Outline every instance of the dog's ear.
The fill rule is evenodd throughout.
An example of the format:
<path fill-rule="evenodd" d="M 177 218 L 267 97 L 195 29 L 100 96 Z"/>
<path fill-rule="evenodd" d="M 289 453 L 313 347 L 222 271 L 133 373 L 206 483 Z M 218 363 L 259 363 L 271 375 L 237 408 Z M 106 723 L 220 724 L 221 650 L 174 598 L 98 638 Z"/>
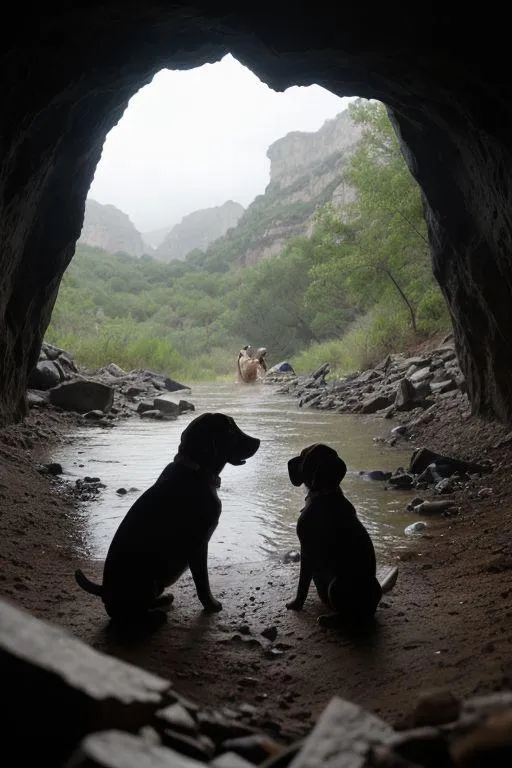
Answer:
<path fill-rule="evenodd" d="M 325 488 L 339 485 L 342 481 L 346 474 L 347 468 L 345 463 L 338 455 L 334 449 L 322 444 L 316 444 L 310 448 L 304 458 L 302 471 L 305 485 L 311 490 Z"/>

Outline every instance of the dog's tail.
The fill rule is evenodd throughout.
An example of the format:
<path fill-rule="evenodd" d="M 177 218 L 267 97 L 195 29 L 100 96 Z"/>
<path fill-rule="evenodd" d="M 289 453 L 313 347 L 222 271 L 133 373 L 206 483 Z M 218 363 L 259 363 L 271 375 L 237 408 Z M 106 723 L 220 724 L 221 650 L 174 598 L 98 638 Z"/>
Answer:
<path fill-rule="evenodd" d="M 102 586 L 95 583 L 89 580 L 83 573 L 79 568 L 75 572 L 75 579 L 78 584 L 82 589 L 91 594 L 101 597 L 103 596 L 103 590 Z"/>

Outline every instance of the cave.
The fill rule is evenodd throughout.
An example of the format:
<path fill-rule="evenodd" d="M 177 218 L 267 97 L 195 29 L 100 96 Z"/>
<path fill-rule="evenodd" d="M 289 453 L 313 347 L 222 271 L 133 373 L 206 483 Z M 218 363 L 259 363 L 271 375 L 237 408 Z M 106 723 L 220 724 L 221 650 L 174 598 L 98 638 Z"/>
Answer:
<path fill-rule="evenodd" d="M 271 10 L 243 9 L 232 3 L 186 5 L 151 2 L 122 5 L 109 1 L 79 6 L 52 4 L 36 8 L 27 15 L 21 6 L 12 7 L 9 24 L 3 25 L 2 68 L 0 263 L 3 277 L 0 298 L 0 425 L 20 420 L 26 411 L 25 392 L 27 376 L 36 361 L 63 274 L 72 257 L 82 224 L 86 198 L 107 132 L 119 121 L 131 96 L 163 68 L 189 68 L 216 61 L 229 52 L 275 90 L 316 83 L 338 95 L 378 99 L 387 106 L 409 168 L 422 189 L 434 271 L 450 309 L 459 361 L 466 378 L 473 414 L 512 425 L 512 355 L 508 338 L 512 292 L 511 263 L 512 221 L 510 210 L 512 187 L 508 171 L 512 146 L 511 81 L 502 29 L 489 8 L 479 14 L 426 3 L 412 19 L 410 6 L 350 4 L 333 11 L 323 4 L 304 9 L 284 3 L 274 4 Z"/>

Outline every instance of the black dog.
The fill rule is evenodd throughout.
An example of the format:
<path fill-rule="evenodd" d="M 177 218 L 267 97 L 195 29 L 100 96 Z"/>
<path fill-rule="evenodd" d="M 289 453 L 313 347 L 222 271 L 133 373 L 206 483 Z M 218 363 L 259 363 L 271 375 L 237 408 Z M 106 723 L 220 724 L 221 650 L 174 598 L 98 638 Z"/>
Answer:
<path fill-rule="evenodd" d="M 75 574 L 76 581 L 83 589 L 102 598 L 108 615 L 114 620 L 137 624 L 147 619 L 149 612 L 162 611 L 172 602 L 172 596 L 162 596 L 164 589 L 175 582 L 189 566 L 195 583 L 198 597 L 206 611 L 220 611 L 223 605 L 212 596 L 209 583 L 207 560 L 209 540 L 217 525 L 221 511 L 221 504 L 217 492 L 220 482 L 219 474 L 226 464 L 241 465 L 258 450 L 261 441 L 242 432 L 232 418 L 221 413 L 205 413 L 194 419 L 182 433 L 178 453 L 152 486 L 140 496 L 126 514 L 112 540 L 104 566 L 102 586 L 93 583 L 78 569 Z"/>
<path fill-rule="evenodd" d="M 296 486 L 303 484 L 308 488 L 305 505 L 300 514 L 297 525 L 297 533 L 301 546 L 301 561 L 299 581 L 295 599 L 287 604 L 287 609 L 302 610 L 312 579 L 316 587 L 320 598 L 335 613 L 318 617 L 318 622 L 324 626 L 336 626 L 343 623 L 361 625 L 373 616 L 383 592 L 376 577 L 376 559 L 373 544 L 366 529 L 358 518 L 353 506 L 344 495 L 339 486 L 346 473 L 346 465 L 333 449 L 324 444 L 312 444 L 288 462 L 288 471 L 291 482 Z"/>

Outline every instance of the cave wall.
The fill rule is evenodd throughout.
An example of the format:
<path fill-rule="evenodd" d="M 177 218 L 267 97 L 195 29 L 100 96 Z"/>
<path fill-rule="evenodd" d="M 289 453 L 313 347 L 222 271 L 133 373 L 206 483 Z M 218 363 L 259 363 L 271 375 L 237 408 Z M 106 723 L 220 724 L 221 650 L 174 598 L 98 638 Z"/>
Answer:
<path fill-rule="evenodd" d="M 235 3 L 197 4 L 154 2 L 124 4 L 105 1 L 86 4 L 50 3 L 27 14 L 25 7 L 13 7 L 0 32 L 2 108 L 0 119 L 0 426 L 24 415 L 26 377 L 36 359 L 62 277 L 80 233 L 87 194 L 107 132 L 119 121 L 130 97 L 162 68 L 186 68 L 217 60 L 229 51 L 274 89 L 317 83 L 338 94 L 376 98 L 386 103 L 412 173 L 422 187 L 435 275 L 451 310 L 461 367 L 465 373 L 474 413 L 512 423 L 512 353 L 508 342 L 512 299 L 510 255 L 512 245 L 510 159 L 512 147 L 511 78 L 507 59 L 506 24 L 499 24 L 499 7 L 491 2 L 473 16 L 466 6 L 423 4 L 412 19 L 410 5 L 377 6 L 357 4 L 334 11 L 322 3 L 305 9 L 275 1 L 271 11 L 238 8 Z"/>

